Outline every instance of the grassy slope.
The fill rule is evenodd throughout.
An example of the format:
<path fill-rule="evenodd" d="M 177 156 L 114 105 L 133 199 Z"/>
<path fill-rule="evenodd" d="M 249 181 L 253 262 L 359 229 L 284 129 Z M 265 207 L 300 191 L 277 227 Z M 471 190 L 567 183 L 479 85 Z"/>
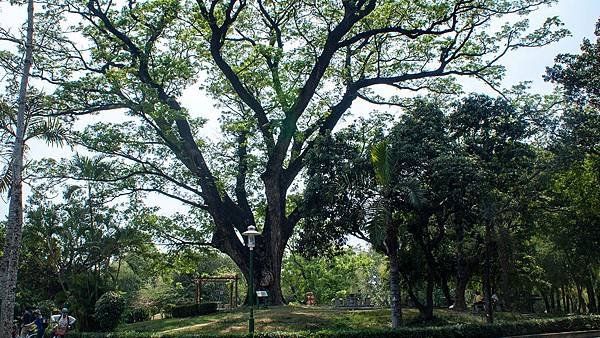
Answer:
<path fill-rule="evenodd" d="M 255 316 L 256 330 L 260 332 L 312 330 L 323 329 L 351 329 L 384 328 L 389 327 L 389 309 L 354 310 L 341 310 L 324 307 L 292 306 L 279 306 L 266 309 L 255 310 Z M 213 334 L 224 333 L 243 333 L 247 331 L 247 325 L 248 313 L 246 308 L 239 308 L 232 311 L 222 311 L 216 314 L 197 317 L 159 320 L 123 325 L 119 327 L 119 331 L 153 332 L 158 333 L 209 333 Z M 437 321 L 427 325 L 484 322 L 484 316 L 439 309 L 436 313 Z M 403 315 L 408 325 L 424 325 L 417 321 L 418 313 L 416 309 L 403 309 Z M 521 319 L 524 317 L 517 314 L 499 313 L 498 320 L 503 321 Z"/>

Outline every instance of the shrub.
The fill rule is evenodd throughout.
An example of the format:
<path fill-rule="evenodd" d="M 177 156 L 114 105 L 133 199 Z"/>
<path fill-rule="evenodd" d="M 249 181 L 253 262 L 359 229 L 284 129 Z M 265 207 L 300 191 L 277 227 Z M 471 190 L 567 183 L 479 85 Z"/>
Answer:
<path fill-rule="evenodd" d="M 111 291 L 110 291 L 103 294 L 97 301 L 95 305 L 95 318 L 101 331 L 111 331 L 115 329 L 120 322 L 125 309 L 125 301 L 121 294 Z"/>
<path fill-rule="evenodd" d="M 132 323 L 146 321 L 151 319 L 152 312 L 150 308 L 146 307 L 138 307 L 134 308 L 129 308 L 125 311 L 124 316 L 124 321 L 127 323 Z"/>
<path fill-rule="evenodd" d="M 217 303 L 209 302 L 210 303 L 192 304 L 188 304 L 176 306 L 172 310 L 172 317 L 177 318 L 189 317 L 193 316 L 204 315 L 214 313 L 217 311 Z"/>

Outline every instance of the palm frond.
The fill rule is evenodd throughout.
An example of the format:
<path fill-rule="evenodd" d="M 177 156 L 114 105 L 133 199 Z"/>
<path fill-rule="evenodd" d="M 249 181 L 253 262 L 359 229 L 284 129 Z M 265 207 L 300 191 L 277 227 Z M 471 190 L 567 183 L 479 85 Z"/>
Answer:
<path fill-rule="evenodd" d="M 385 231 L 391 216 L 391 211 L 384 198 L 379 198 L 369 202 L 365 209 L 367 214 L 366 230 L 372 243 L 376 245 L 383 243 L 385 236 Z"/>
<path fill-rule="evenodd" d="M 413 178 L 404 179 L 396 188 L 396 189 L 406 200 L 410 205 L 418 209 L 422 207 L 426 203 L 426 199 L 424 191 L 419 180 Z"/>
<path fill-rule="evenodd" d="M 83 178 L 90 179 L 98 179 L 104 176 L 111 171 L 111 164 L 103 160 L 106 158 L 103 156 L 90 157 L 77 153 L 72 160 L 71 164 L 75 169 L 79 171 L 79 175 Z"/>
<path fill-rule="evenodd" d="M 385 187 L 389 187 L 391 180 L 392 164 L 390 158 L 389 145 L 387 141 L 383 141 L 374 145 L 371 151 L 371 159 L 374 169 L 377 181 L 380 185 Z"/>
<path fill-rule="evenodd" d="M 69 141 L 70 137 L 70 132 L 62 123 L 58 118 L 48 118 L 42 120 L 32 121 L 30 125 L 29 133 L 28 138 L 37 137 L 45 141 L 47 144 L 55 146 L 61 146 Z"/>
<path fill-rule="evenodd" d="M 2 174 L 0 177 L 0 193 L 5 193 L 5 192 L 9 191 L 11 185 L 12 177 L 11 163 L 8 163 L 2 172 Z"/>

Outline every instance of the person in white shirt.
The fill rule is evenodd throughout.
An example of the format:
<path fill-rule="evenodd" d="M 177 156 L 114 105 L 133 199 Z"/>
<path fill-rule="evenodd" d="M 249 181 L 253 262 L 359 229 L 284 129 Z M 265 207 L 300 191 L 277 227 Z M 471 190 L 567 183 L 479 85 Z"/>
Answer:
<path fill-rule="evenodd" d="M 74 317 L 68 315 L 68 308 L 63 308 L 60 315 L 56 315 L 52 316 L 52 320 L 57 323 L 53 331 L 54 337 L 65 337 L 65 336 L 71 325 L 73 325 L 76 320 Z"/>

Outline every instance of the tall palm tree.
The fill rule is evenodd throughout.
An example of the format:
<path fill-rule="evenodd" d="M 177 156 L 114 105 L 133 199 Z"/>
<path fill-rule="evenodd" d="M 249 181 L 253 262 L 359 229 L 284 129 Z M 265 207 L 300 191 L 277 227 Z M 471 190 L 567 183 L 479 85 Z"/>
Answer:
<path fill-rule="evenodd" d="M 392 328 L 398 328 L 402 319 L 400 290 L 399 285 L 400 281 L 398 252 L 399 248 L 398 227 L 393 220 L 392 198 L 393 198 L 394 189 L 392 177 L 393 165 L 388 142 L 382 141 L 374 146 L 371 151 L 371 159 L 376 179 L 379 189 L 380 200 L 375 203 L 376 213 L 374 220 L 381 225 L 380 229 L 383 229 L 383 246 L 386 254 L 389 260 L 389 276 L 390 294 L 391 314 Z"/>
<path fill-rule="evenodd" d="M 34 11 L 33 0 L 29 0 L 27 4 L 27 28 L 25 46 L 25 56 L 23 61 L 18 98 L 18 104 L 15 135 L 10 163 L 10 175 L 9 210 L 6 235 L 2 261 L 0 268 L 2 275 L 1 287 L 2 303 L 0 310 L 0 335 L 7 338 L 11 335 L 14 310 L 14 301 L 16 292 L 17 268 L 19 256 L 23 218 L 22 185 L 22 178 L 26 113 L 27 109 L 27 92 L 30 73 L 33 62 L 33 29 Z"/>

